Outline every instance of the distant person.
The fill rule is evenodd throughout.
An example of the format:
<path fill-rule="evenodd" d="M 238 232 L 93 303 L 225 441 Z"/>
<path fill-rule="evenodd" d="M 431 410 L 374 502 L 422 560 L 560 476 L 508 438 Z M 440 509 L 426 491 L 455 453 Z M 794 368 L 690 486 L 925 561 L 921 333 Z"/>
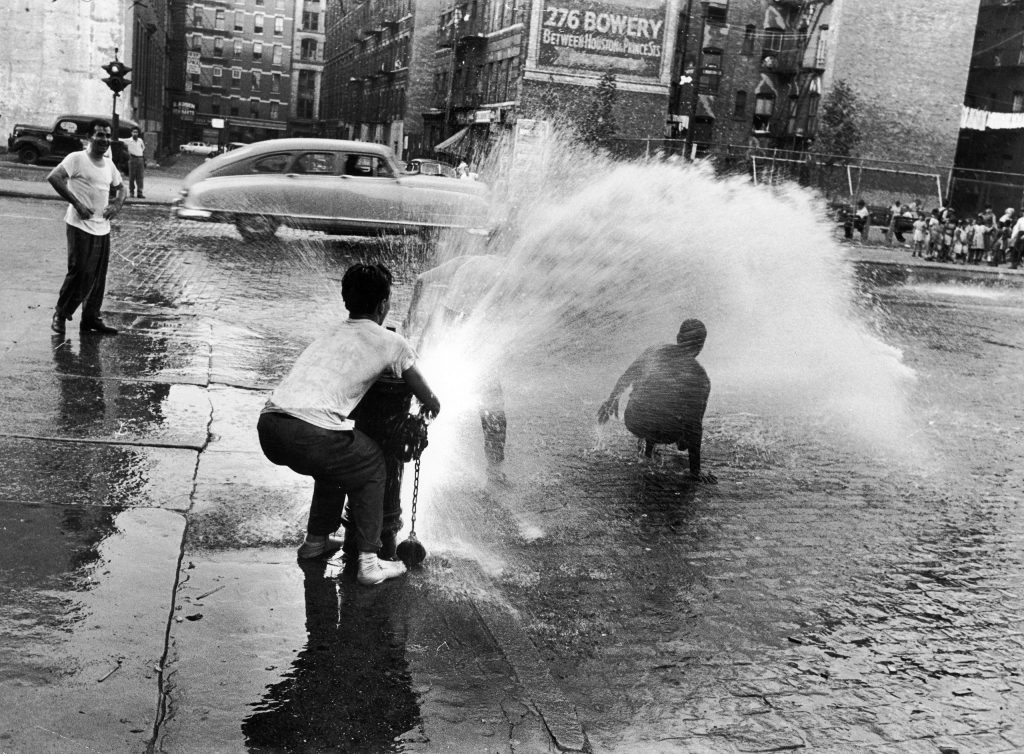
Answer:
<path fill-rule="evenodd" d="M 906 241 L 899 228 L 899 219 L 902 214 L 902 202 L 897 198 L 890 207 L 889 225 L 887 231 L 887 240 L 891 246 L 894 238 L 898 243 L 902 244 Z"/>
<path fill-rule="evenodd" d="M 1009 244 L 1010 268 L 1015 270 L 1020 266 L 1024 249 L 1024 209 L 1021 216 L 1013 226 L 1010 233 Z"/>
<path fill-rule="evenodd" d="M 990 226 L 985 223 L 984 215 L 980 214 L 975 217 L 973 225 L 969 228 L 968 235 L 969 246 L 968 247 L 968 264 L 980 264 L 986 254 L 986 250 L 988 243 L 988 237 L 992 230 Z"/>
<path fill-rule="evenodd" d="M 1013 208 L 1007 208 L 997 221 L 996 239 L 993 245 L 993 262 L 997 265 L 1001 264 L 1009 258 L 1011 245 L 1010 241 L 1013 228 L 1016 222 L 1015 211 Z"/>
<path fill-rule="evenodd" d="M 868 239 L 870 224 L 870 212 L 863 200 L 858 200 L 854 221 L 854 228 L 859 232 L 862 242 L 866 243 Z"/>
<path fill-rule="evenodd" d="M 912 257 L 924 257 L 927 234 L 927 222 L 924 217 L 923 213 L 919 213 L 913 223 L 913 248 Z"/>
<path fill-rule="evenodd" d="M 144 141 L 141 137 L 140 128 L 131 128 L 131 137 L 126 143 L 129 159 L 129 197 L 145 198 L 144 193 L 145 149 L 146 149 Z"/>
<path fill-rule="evenodd" d="M 618 416 L 619 397 L 632 386 L 632 391 L 623 415 L 626 428 L 645 443 L 644 453 L 650 459 L 656 444 L 675 444 L 679 450 L 687 450 L 691 477 L 699 482 L 713 483 L 717 481 L 713 474 L 701 470 L 702 425 L 710 391 L 710 380 L 696 358 L 702 349 L 707 335 L 706 326 L 698 319 L 687 319 L 681 325 L 674 345 L 655 346 L 647 349 L 627 368 L 598 412 L 598 422 L 604 425 L 612 415 Z"/>
<path fill-rule="evenodd" d="M 348 531 L 359 552 L 357 581 L 372 586 L 407 572 L 403 562 L 380 559 L 386 475 L 384 455 L 379 445 L 358 429 L 349 415 L 379 377 L 386 373 L 402 377 L 428 413 L 437 415 L 441 405 L 415 365 L 417 354 L 404 337 L 382 326 L 390 307 L 392 275 L 383 265 L 353 264 L 342 279 L 342 296 L 350 317 L 308 346 L 270 397 L 262 411 L 257 425 L 261 447 L 269 461 L 315 479 L 305 540 L 298 550 L 298 559 L 325 558 L 343 547 L 345 541 L 329 536 L 339 528 L 347 495 Z"/>
<path fill-rule="evenodd" d="M 121 175 L 110 158 L 105 156 L 111 142 L 112 130 L 109 121 L 97 119 L 90 123 L 88 149 L 70 153 L 47 175 L 47 180 L 57 193 L 70 203 L 65 216 L 68 259 L 68 270 L 62 285 L 51 323 L 51 329 L 58 334 L 65 334 L 65 323 L 84 302 L 80 326 L 81 332 L 93 332 L 106 335 L 117 335 L 117 329 L 105 324 L 100 315 L 104 294 L 110 247 L 110 220 L 119 213 L 125 200 L 125 189 Z M 117 190 L 114 199 L 110 198 L 112 189 Z"/>
<path fill-rule="evenodd" d="M 942 225 L 940 219 L 940 212 L 937 208 L 932 210 L 931 214 L 927 220 L 928 226 L 927 253 L 926 258 L 929 260 L 934 260 L 938 258 L 940 252 L 942 241 Z"/>
<path fill-rule="evenodd" d="M 969 226 L 967 220 L 958 220 L 954 233 L 953 252 L 953 263 L 966 264 L 967 260 L 969 244 L 968 233 Z"/>

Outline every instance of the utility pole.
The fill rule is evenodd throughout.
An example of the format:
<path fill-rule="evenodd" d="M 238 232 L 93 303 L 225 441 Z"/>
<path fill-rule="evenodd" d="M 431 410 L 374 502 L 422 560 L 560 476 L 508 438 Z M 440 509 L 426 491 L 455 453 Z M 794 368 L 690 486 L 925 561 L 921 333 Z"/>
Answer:
<path fill-rule="evenodd" d="M 687 136 L 684 149 L 684 157 L 692 158 L 692 152 L 695 146 L 694 139 L 694 128 L 699 99 L 701 77 L 702 73 L 704 38 L 706 29 L 707 7 L 707 0 L 701 0 L 701 21 L 698 34 L 697 55 L 694 72 L 693 91 L 690 106 L 689 119 L 687 131 Z M 695 6 L 691 2 L 690 7 L 691 14 Z"/>

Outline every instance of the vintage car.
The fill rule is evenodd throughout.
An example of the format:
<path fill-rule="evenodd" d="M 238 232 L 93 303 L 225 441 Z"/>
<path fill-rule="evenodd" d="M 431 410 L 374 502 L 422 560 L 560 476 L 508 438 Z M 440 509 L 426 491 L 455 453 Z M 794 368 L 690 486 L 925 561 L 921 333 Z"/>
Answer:
<path fill-rule="evenodd" d="M 216 145 L 212 145 L 201 141 L 194 141 L 180 145 L 179 152 L 183 154 L 193 154 L 205 156 L 210 156 L 215 155 L 220 152 L 220 148 Z"/>
<path fill-rule="evenodd" d="M 244 239 L 252 240 L 271 237 L 281 225 L 341 235 L 363 235 L 424 233 L 451 227 L 486 233 L 489 213 L 487 186 L 481 182 L 439 180 L 435 177 L 404 174 L 390 148 L 374 143 L 311 138 L 289 138 L 264 141 L 247 145 L 210 159 L 187 175 L 173 212 L 180 219 L 234 224 Z"/>
<path fill-rule="evenodd" d="M 406 165 L 406 172 L 412 174 L 458 178 L 457 173 L 454 167 L 440 161 L 426 158 L 416 158 L 409 161 Z"/>
<path fill-rule="evenodd" d="M 16 123 L 8 140 L 8 152 L 18 155 L 20 161 L 27 164 L 60 162 L 68 153 L 79 151 L 88 145 L 90 124 L 94 120 L 110 120 L 110 115 L 65 114 L 58 117 L 52 126 L 35 126 Z M 138 127 L 136 122 L 120 117 L 118 128 L 119 141 L 111 144 L 111 153 L 116 164 L 123 173 L 127 171 L 128 156 L 124 141 L 130 138 L 131 130 Z"/>

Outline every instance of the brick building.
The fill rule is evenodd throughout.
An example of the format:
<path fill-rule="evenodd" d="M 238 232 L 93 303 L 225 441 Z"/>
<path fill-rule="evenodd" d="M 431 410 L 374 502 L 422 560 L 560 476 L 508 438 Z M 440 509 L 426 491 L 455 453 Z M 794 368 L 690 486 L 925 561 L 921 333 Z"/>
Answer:
<path fill-rule="evenodd" d="M 291 90 L 294 94 L 289 109 L 289 120 L 288 135 L 293 136 L 319 136 L 322 132 L 319 119 L 320 95 L 324 63 L 325 27 L 325 9 L 321 0 L 295 0 L 294 15 L 295 19 L 292 49 L 293 55 L 291 70 Z"/>
<path fill-rule="evenodd" d="M 401 157 L 415 156 L 422 150 L 424 109 L 428 109 L 440 0 L 367 0 L 351 3 L 328 0 L 321 115 L 326 135 L 337 138 L 348 138 L 387 144 Z"/>
<path fill-rule="evenodd" d="M 292 99 L 291 74 L 295 0 L 172 0 L 172 30 L 177 44 L 173 47 L 168 92 L 171 103 L 172 147 L 195 139 L 223 145 L 233 141 L 248 142 L 283 136 L 287 133 Z"/>
<path fill-rule="evenodd" d="M 1004 114 L 996 123 L 989 122 L 961 130 L 956 159 L 958 179 L 954 188 L 954 206 L 971 209 L 980 208 L 987 204 L 1000 208 L 1021 206 L 1024 189 L 1020 174 L 1024 169 L 1024 3 L 1020 0 L 981 0 L 964 105 L 981 112 Z"/>
<path fill-rule="evenodd" d="M 672 97 L 672 131 L 702 152 L 720 150 L 731 144 L 773 149 L 803 150 L 812 145 L 819 123 L 821 105 L 837 80 L 850 86 L 858 102 L 858 123 L 864 136 L 855 153 L 864 158 L 953 166 L 962 97 L 966 84 L 978 1 L 946 0 L 929 3 L 925 20 L 919 6 L 875 0 L 713 0 L 689 3 L 680 24 L 677 66 L 680 75 Z"/>

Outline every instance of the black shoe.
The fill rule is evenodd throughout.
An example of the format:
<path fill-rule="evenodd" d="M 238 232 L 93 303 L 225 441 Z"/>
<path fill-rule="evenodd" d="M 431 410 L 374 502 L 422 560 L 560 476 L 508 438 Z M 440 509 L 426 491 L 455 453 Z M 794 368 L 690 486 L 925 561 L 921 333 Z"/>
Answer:
<path fill-rule="evenodd" d="M 107 325 L 100 319 L 93 319 L 89 320 L 82 320 L 80 327 L 80 331 L 85 332 L 94 332 L 106 335 L 115 335 L 119 333 L 117 329 Z"/>
<path fill-rule="evenodd" d="M 139 199 L 145 198 L 144 194 L 140 193 L 138 193 L 137 198 L 141 198 Z"/>
<path fill-rule="evenodd" d="M 66 329 L 65 324 L 65 320 L 62 314 L 56 311 L 53 315 L 51 323 L 51 329 L 56 333 L 64 335 Z"/>

